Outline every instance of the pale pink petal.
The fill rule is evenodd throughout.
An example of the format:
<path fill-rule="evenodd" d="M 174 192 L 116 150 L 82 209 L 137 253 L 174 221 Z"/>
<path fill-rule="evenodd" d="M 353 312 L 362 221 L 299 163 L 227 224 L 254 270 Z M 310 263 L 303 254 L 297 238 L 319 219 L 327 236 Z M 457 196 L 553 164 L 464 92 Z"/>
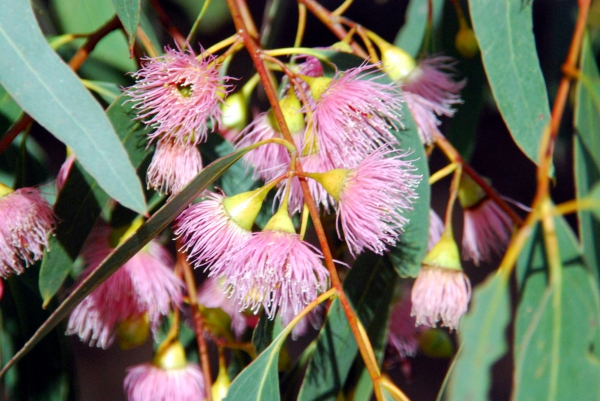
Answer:
<path fill-rule="evenodd" d="M 151 364 L 144 364 L 129 368 L 124 383 L 124 388 L 129 401 L 200 401 L 204 400 L 205 394 L 205 387 L 203 375 L 199 367 L 194 364 L 188 363 L 186 367 L 179 369 L 165 370 Z"/>
<path fill-rule="evenodd" d="M 170 140 L 159 140 L 150 165 L 148 169 L 146 177 L 148 188 L 152 188 L 161 193 L 168 193 L 175 195 L 181 191 L 202 169 L 202 160 L 200 152 L 196 146 L 181 143 Z"/>

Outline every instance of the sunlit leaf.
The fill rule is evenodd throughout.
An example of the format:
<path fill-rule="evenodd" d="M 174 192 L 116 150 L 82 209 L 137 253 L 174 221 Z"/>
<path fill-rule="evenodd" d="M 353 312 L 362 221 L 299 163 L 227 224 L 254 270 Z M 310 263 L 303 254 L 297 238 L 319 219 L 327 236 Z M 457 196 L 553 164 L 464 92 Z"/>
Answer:
<path fill-rule="evenodd" d="M 77 77 L 48 45 L 37 24 L 29 3 L 17 0 L 5 0 L 0 15 L 0 52 L 3 56 L 0 60 L 0 82 L 17 103 L 30 115 L 55 136 L 73 149 L 83 166 L 111 196 L 122 204 L 140 213 L 144 213 L 146 209 L 142 188 L 129 159 L 112 126 L 99 105 L 81 83 Z"/>

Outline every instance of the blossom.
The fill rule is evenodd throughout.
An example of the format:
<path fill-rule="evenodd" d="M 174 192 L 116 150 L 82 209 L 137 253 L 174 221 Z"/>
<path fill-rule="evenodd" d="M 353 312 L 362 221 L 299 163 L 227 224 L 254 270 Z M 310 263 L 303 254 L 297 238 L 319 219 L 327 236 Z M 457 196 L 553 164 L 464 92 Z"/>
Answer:
<path fill-rule="evenodd" d="M 160 193 L 164 192 L 174 195 L 180 192 L 202 169 L 202 160 L 201 155 L 197 147 L 193 145 L 182 143 L 167 139 L 161 139 L 158 142 L 150 165 L 147 172 L 147 183 L 149 188 L 153 188 Z"/>
<path fill-rule="evenodd" d="M 25 267 L 42 258 L 44 249 L 48 246 L 47 236 L 56 228 L 56 219 L 49 205 L 36 188 L 23 188 L 13 191 L 0 184 L 0 277 L 6 278 L 14 273 L 21 274 Z"/>
<path fill-rule="evenodd" d="M 222 273 L 215 263 L 224 255 L 232 250 L 246 243 L 252 235 L 250 230 L 266 194 L 259 189 L 227 198 L 225 195 L 217 193 L 207 193 L 205 199 L 189 207 L 177 218 L 175 235 L 184 243 L 181 250 L 186 252 L 196 266 L 205 265 L 211 269 L 211 276 L 221 277 Z"/>
<path fill-rule="evenodd" d="M 458 81 L 454 80 L 455 71 L 454 66 L 454 61 L 451 57 L 443 56 L 435 56 L 420 60 L 417 65 L 403 81 L 404 85 L 403 87 L 404 91 L 410 92 L 430 101 L 446 110 L 450 110 L 452 105 L 462 103 L 459 93 L 466 84 L 466 80 Z"/>
<path fill-rule="evenodd" d="M 411 294 L 412 308 L 411 315 L 416 317 L 416 324 L 434 327 L 441 319 L 442 325 L 454 329 L 458 327 L 460 318 L 467 310 L 471 292 L 471 287 L 469 279 L 462 271 L 458 249 L 453 239 L 444 235 L 425 258 L 421 269 L 413 285 Z"/>
<path fill-rule="evenodd" d="M 408 220 L 402 213 L 412 208 L 412 203 L 418 196 L 415 189 L 422 177 L 414 174 L 415 168 L 409 161 L 403 159 L 410 153 L 383 147 L 372 153 L 353 170 L 333 170 L 327 173 L 308 174 L 319 181 L 338 202 L 337 220 L 338 224 L 338 235 L 341 237 L 339 228 L 341 224 L 345 239 L 352 255 L 356 255 L 367 249 L 379 254 L 387 250 L 387 246 L 393 246 Z"/>
<path fill-rule="evenodd" d="M 198 303 L 208 308 L 220 308 L 231 317 L 231 328 L 236 338 L 240 339 L 248 325 L 245 316 L 239 309 L 237 303 L 225 294 L 223 284 L 213 277 L 208 277 L 203 283 L 198 292 Z"/>
<path fill-rule="evenodd" d="M 221 79 L 227 81 L 230 77 L 219 77 L 219 66 L 212 55 L 199 59 L 189 47 L 187 52 L 166 47 L 164 56 L 144 59 L 145 65 L 132 76 L 137 80 L 136 84 L 126 90 L 126 94 L 130 96 L 138 113 L 138 118 L 156 130 L 148 136 L 152 140 L 168 137 L 176 142 L 196 145 L 206 140 L 210 122 L 211 129 L 217 129 L 221 122 L 221 110 L 219 106 L 224 96 L 229 90 L 229 86 L 221 83 Z"/>
<path fill-rule="evenodd" d="M 510 240 L 512 231 L 512 220 L 491 198 L 486 198 L 474 206 L 464 209 L 463 229 L 462 253 L 465 258 L 472 259 L 477 266 L 480 261 L 491 261 L 493 255 L 500 255 L 506 248 Z"/>
<path fill-rule="evenodd" d="M 390 324 L 388 338 L 388 345 L 394 349 L 401 359 L 411 356 L 415 356 L 419 346 L 419 334 L 423 331 L 421 327 L 416 327 L 416 320 L 411 314 L 412 303 L 410 297 L 403 293 L 402 297 L 394 304 L 390 317 Z"/>
<path fill-rule="evenodd" d="M 152 364 L 146 363 L 129 368 L 124 383 L 124 388 L 130 401 L 192 401 L 203 400 L 205 396 L 205 385 L 203 375 L 198 365 L 187 362 L 183 347 L 178 341 L 166 346 L 161 344 Z"/>
<path fill-rule="evenodd" d="M 363 65 L 337 74 L 333 79 L 321 77 L 309 80 L 312 96 L 316 100 L 312 116 L 307 125 L 313 125 L 318 143 L 319 151 L 329 156 L 336 167 L 345 168 L 355 167 L 369 154 L 383 145 L 397 143 L 396 139 L 390 131 L 395 126 L 401 126 L 401 106 L 403 99 L 399 88 L 392 84 L 382 84 L 377 81 L 380 75 L 372 66 Z"/>
<path fill-rule="evenodd" d="M 180 304 L 182 295 L 183 283 L 175 276 L 172 270 L 174 263 L 168 251 L 156 241 L 151 241 L 145 248 L 134 256 L 82 301 L 72 312 L 69 319 L 67 334 L 76 334 L 85 342 L 106 349 L 114 341 L 117 325 L 126 320 L 147 314 L 149 321 L 156 326 L 162 317 L 170 312 L 172 303 Z M 81 279 L 86 277 L 114 250 L 109 243 L 109 230 L 105 227 L 95 229 L 90 240 L 86 244 L 82 253 L 88 265 Z"/>
<path fill-rule="evenodd" d="M 249 308 L 256 313 L 262 305 L 271 319 L 279 307 L 282 313 L 290 306 L 296 315 L 304 306 L 313 300 L 328 287 L 328 272 L 321 262 L 322 254 L 318 249 L 304 241 L 295 233 L 266 229 L 253 235 L 244 245 L 235 249 L 226 257 L 221 258 L 217 263 L 219 269 L 225 278 L 225 287 L 232 298 L 239 302 L 241 310 Z"/>

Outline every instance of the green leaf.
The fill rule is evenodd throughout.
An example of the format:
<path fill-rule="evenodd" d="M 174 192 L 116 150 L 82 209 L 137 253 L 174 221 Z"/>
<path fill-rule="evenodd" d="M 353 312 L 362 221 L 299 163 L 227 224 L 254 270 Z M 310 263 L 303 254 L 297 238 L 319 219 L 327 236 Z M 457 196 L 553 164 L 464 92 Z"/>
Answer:
<path fill-rule="evenodd" d="M 409 221 L 404 228 L 404 232 L 398 237 L 398 245 L 388 253 L 390 260 L 398 273 L 402 277 L 416 277 L 421 267 L 421 263 L 426 253 L 428 244 L 429 234 L 430 194 L 428 159 L 418 134 L 415 123 L 409 111 L 404 114 L 403 122 L 405 126 L 404 130 L 394 131 L 402 149 L 413 152 L 407 159 L 412 161 L 417 170 L 415 174 L 421 175 L 421 181 L 415 190 L 419 197 L 412 205 L 412 209 L 402 213 Z"/>
<path fill-rule="evenodd" d="M 22 112 L 21 108 L 19 106 L 6 91 L 1 84 L 0 86 L 0 133 L 4 134 L 13 123 L 18 119 Z"/>
<path fill-rule="evenodd" d="M 59 306 L 27 342 L 0 372 L 0 377 L 4 375 L 6 371 L 24 356 L 61 321 L 70 313 L 72 309 L 120 267 L 144 247 L 152 239 L 165 229 L 196 197 L 202 191 L 223 173 L 227 169 L 244 155 L 249 149 L 245 148 L 239 150 L 212 163 L 196 176 L 189 185 L 182 190 L 178 195 L 172 198 L 130 237 L 103 261 Z"/>
<path fill-rule="evenodd" d="M 113 128 L 99 105 L 84 87 L 76 76 L 48 45 L 37 24 L 29 3 L 18 0 L 5 0 L 0 18 L 0 52 L 3 56 L 0 60 L 0 82 L 20 106 L 37 121 L 60 140 L 73 149 L 83 166 L 111 196 L 124 205 L 140 213 L 145 213 L 146 207 L 141 184 Z"/>
<path fill-rule="evenodd" d="M 484 66 L 493 95 L 505 122 L 516 144 L 534 163 L 538 163 L 538 149 L 543 132 L 550 121 L 550 113 L 547 94 L 537 55 L 532 27 L 532 1 L 514 0 L 499 1 L 495 0 L 482 0 L 478 1 L 469 1 L 470 11 L 473 26 L 480 48 Z"/>
<path fill-rule="evenodd" d="M 75 162 L 54 206 L 54 210 L 61 223 L 53 235 L 49 239 L 49 250 L 45 250 L 39 280 L 39 286 L 45 307 L 58 290 L 71 270 L 82 246 L 102 210 L 110 199 L 109 195 L 99 186 L 94 178 L 83 169 L 79 162 Z M 134 119 L 135 113 L 130 102 L 124 103 L 128 98 L 122 95 L 108 108 L 106 114 L 117 132 L 120 140 L 123 144 L 134 166 L 138 167 L 147 154 L 144 144 L 148 129 L 140 122 Z"/>
<path fill-rule="evenodd" d="M 516 401 L 531 400 L 598 400 L 600 396 L 600 334 L 600 297 L 597 281 L 586 266 L 573 233 L 564 219 L 559 216 L 554 219 L 556 236 L 560 255 L 560 284 L 549 284 L 548 265 L 544 240 L 540 227 L 536 227 L 520 256 L 517 265 L 517 282 L 521 298 L 517 311 L 515 326 L 515 338 L 514 355 L 515 373 L 512 399 Z"/>
<path fill-rule="evenodd" d="M 600 154 L 597 149 L 600 142 L 600 75 L 591 46 L 588 35 L 583 39 L 581 59 L 581 76 L 575 87 L 575 108 L 574 123 L 577 133 L 574 139 L 575 175 L 575 182 L 577 199 L 582 199 L 589 194 L 594 184 L 600 182 Z M 600 277 L 600 246 L 597 241 L 600 236 L 600 221 L 591 217 L 590 211 L 578 210 L 579 230 L 583 254 L 588 266 L 595 268 Z"/>
<path fill-rule="evenodd" d="M 428 2 L 420 0 L 412 0 L 409 4 L 406 13 L 405 22 L 395 38 L 394 45 L 402 49 L 415 58 L 421 49 L 427 28 Z M 432 0 L 433 14 L 432 26 L 436 27 L 441 18 L 444 4 L 444 0 Z"/>
<path fill-rule="evenodd" d="M 358 352 L 357 345 L 340 302 L 336 299 L 332 303 L 328 312 L 325 323 L 320 331 L 315 350 L 308 366 L 298 399 L 299 401 L 310 400 L 335 400 L 339 392 L 343 387 Z M 345 280 L 344 289 L 360 320 L 379 352 L 383 349 L 384 342 L 379 334 L 385 330 L 386 323 L 389 313 L 389 307 L 397 275 L 391 266 L 382 258 L 376 263 L 374 254 L 363 254 L 356 261 Z"/>
<path fill-rule="evenodd" d="M 132 52 L 136 33 L 140 20 L 140 0 L 112 0 L 113 4 L 121 22 L 128 36 L 128 41 L 130 52 Z"/>
<path fill-rule="evenodd" d="M 510 297 L 508 285 L 508 277 L 498 273 L 494 273 L 474 291 L 472 305 L 469 312 L 462 319 L 459 331 L 460 347 L 451 373 L 446 400 L 483 400 L 488 399 L 492 364 L 507 352 L 505 332 L 511 316 L 510 307 Z"/>
<path fill-rule="evenodd" d="M 263 352 L 272 342 L 275 323 L 275 320 L 269 319 L 267 315 L 263 312 L 260 317 L 257 325 L 253 332 L 252 337 L 252 343 L 257 353 Z"/>

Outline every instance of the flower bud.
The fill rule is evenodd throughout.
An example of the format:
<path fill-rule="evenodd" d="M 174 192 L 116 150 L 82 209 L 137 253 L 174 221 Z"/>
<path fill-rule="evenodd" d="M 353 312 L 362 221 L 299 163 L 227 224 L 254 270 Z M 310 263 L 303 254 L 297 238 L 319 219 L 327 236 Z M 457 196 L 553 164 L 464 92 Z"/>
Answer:
<path fill-rule="evenodd" d="M 422 263 L 432 267 L 438 267 L 447 269 L 462 270 L 460 255 L 456 242 L 449 236 L 444 235 L 425 257 Z"/>
<path fill-rule="evenodd" d="M 332 78 L 324 77 L 313 77 L 303 76 L 302 79 L 307 82 L 310 88 L 312 96 L 315 100 L 319 100 L 321 96 L 329 87 L 332 81 Z"/>
<path fill-rule="evenodd" d="M 221 107 L 223 113 L 221 118 L 222 126 L 227 129 L 233 130 L 237 132 L 241 131 L 246 125 L 248 114 L 248 108 L 247 101 L 242 91 L 237 92 L 232 94 L 227 97 Z"/>
<path fill-rule="evenodd" d="M 184 348 L 179 341 L 174 341 L 169 344 L 161 344 L 153 360 L 154 365 L 164 370 L 172 370 L 185 368 L 187 365 L 187 361 Z"/>
<path fill-rule="evenodd" d="M 455 46 L 458 52 L 464 57 L 469 59 L 476 55 L 479 50 L 478 43 L 475 35 L 472 29 L 467 25 L 461 25 L 461 26 L 456 36 L 455 41 Z"/>
<path fill-rule="evenodd" d="M 458 195 L 461 206 L 465 209 L 474 207 L 487 197 L 486 193 L 484 191 L 470 176 L 466 174 L 462 174 L 461 176 Z"/>
<path fill-rule="evenodd" d="M 120 348 L 123 350 L 131 349 L 141 345 L 147 340 L 149 331 L 149 319 L 147 313 L 129 318 L 119 323 L 117 327 L 117 336 Z"/>
<path fill-rule="evenodd" d="M 308 175 L 312 178 L 319 182 L 332 197 L 337 201 L 339 201 L 341 191 L 347 176 L 350 171 L 349 169 L 334 169 L 328 171 L 324 173 L 309 173 Z"/>
<path fill-rule="evenodd" d="M 238 225 L 246 230 L 251 230 L 253 224 L 260 211 L 264 200 L 270 188 L 266 187 L 262 187 L 255 190 L 242 193 L 234 196 L 228 197 L 223 199 L 223 205 L 230 218 Z"/>
<path fill-rule="evenodd" d="M 280 207 L 280 208 L 271 218 L 264 227 L 263 231 L 271 231 L 284 232 L 292 234 L 296 234 L 296 232 L 292 219 L 291 219 L 287 210 L 287 202 L 284 202 L 284 206 Z"/>
<path fill-rule="evenodd" d="M 302 106 L 296 95 L 292 92 L 291 92 L 280 100 L 279 99 L 279 104 L 289 130 L 294 133 L 303 131 L 305 126 L 304 119 L 304 114 L 300 112 Z M 273 110 L 270 110 L 268 115 L 269 123 L 276 131 L 281 132 L 279 125 L 276 120 Z"/>
<path fill-rule="evenodd" d="M 223 400 L 226 396 L 231 382 L 225 365 L 219 365 L 219 372 L 217 377 L 211 388 L 212 400 L 215 401 L 219 401 Z"/>
<path fill-rule="evenodd" d="M 417 66 L 417 62 L 410 54 L 386 41 L 382 38 L 372 32 L 369 32 L 369 37 L 379 48 L 381 54 L 382 66 L 383 71 L 394 81 L 406 79 Z"/>

